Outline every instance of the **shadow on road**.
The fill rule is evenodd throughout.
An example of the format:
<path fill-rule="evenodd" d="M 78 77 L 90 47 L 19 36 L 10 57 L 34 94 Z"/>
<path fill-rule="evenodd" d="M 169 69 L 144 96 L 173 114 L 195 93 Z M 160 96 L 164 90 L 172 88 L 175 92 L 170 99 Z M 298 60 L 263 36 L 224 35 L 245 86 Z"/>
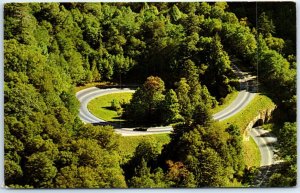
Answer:
<path fill-rule="evenodd" d="M 115 121 L 103 122 L 93 123 L 94 126 L 98 126 L 97 125 L 101 126 L 105 126 L 109 125 L 112 126 L 116 129 L 127 128 L 144 128 L 155 127 L 159 127 L 163 125 L 153 124 L 143 124 L 135 122 L 121 120 L 117 120 Z"/>
<path fill-rule="evenodd" d="M 92 125 L 97 126 L 103 126 L 112 125 L 110 123 L 106 122 L 99 122 L 95 123 L 91 123 Z"/>
<path fill-rule="evenodd" d="M 259 137 L 274 137 L 274 136 L 271 132 L 267 132 L 265 133 L 258 136 Z"/>
<path fill-rule="evenodd" d="M 265 144 L 261 145 L 261 147 L 274 147 L 274 146 L 276 143 L 276 141 L 272 142 L 268 142 Z"/>

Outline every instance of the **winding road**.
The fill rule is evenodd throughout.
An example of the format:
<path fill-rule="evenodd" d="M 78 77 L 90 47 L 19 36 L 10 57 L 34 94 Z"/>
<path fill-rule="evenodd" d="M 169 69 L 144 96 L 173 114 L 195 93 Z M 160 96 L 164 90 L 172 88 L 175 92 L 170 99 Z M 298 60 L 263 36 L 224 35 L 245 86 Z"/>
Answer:
<path fill-rule="evenodd" d="M 272 135 L 270 131 L 264 130 L 259 127 L 254 127 L 256 128 L 252 128 L 250 132 L 250 136 L 254 139 L 255 143 L 257 144 L 260 151 L 261 157 L 261 161 L 260 165 L 261 169 L 261 172 L 254 183 L 254 187 L 260 187 L 265 183 L 272 173 L 271 168 L 273 164 L 276 164 L 276 161 L 274 159 L 274 155 L 275 149 L 273 145 L 273 144 L 277 142 L 277 138 L 276 137 Z"/>
<path fill-rule="evenodd" d="M 213 115 L 213 119 L 217 121 L 221 121 L 230 117 L 241 111 L 245 107 L 249 104 L 249 103 L 254 97 L 256 93 L 247 90 L 254 90 L 247 84 L 252 80 L 256 78 L 245 72 L 240 71 L 237 67 L 234 67 L 234 72 L 238 75 L 240 84 L 240 91 L 238 95 L 234 101 L 227 107 L 221 111 Z M 80 91 L 76 93 L 76 97 L 77 97 L 81 104 L 79 115 L 80 119 L 85 123 L 100 124 L 110 124 L 105 121 L 99 118 L 90 113 L 87 107 L 88 103 L 93 99 L 97 97 L 113 93 L 132 92 L 132 93 L 136 91 L 132 88 L 111 88 L 101 89 L 96 87 L 92 87 Z M 134 131 L 135 128 L 121 128 L 120 125 L 114 125 L 117 129 L 114 130 L 124 136 L 145 135 L 163 133 L 169 133 L 174 129 L 170 126 L 156 127 L 151 127 L 147 128 L 147 131 Z"/>
<path fill-rule="evenodd" d="M 114 88 L 100 89 L 96 87 L 92 87 L 80 91 L 76 93 L 76 97 L 77 97 L 81 104 L 79 115 L 80 119 L 85 123 L 100 124 L 107 124 L 107 122 L 95 116 L 88 110 L 87 106 L 90 101 L 95 98 L 105 95 L 115 93 L 129 92 L 133 93 L 136 90 L 128 88 Z M 217 121 L 221 121 L 230 117 L 234 115 L 243 109 L 254 97 L 256 93 L 251 93 L 245 90 L 241 90 L 235 100 L 227 107 L 223 110 L 213 115 L 213 119 Z M 147 132 L 143 132 L 133 131 L 134 128 L 120 128 L 115 130 L 123 135 L 127 135 L 129 134 L 133 135 L 135 134 L 140 135 L 152 134 L 156 131 L 160 133 L 170 132 L 172 130 L 171 126 L 166 126 L 164 127 L 151 127 L 147 129 Z"/>
<path fill-rule="evenodd" d="M 226 119 L 234 115 L 240 111 L 249 104 L 250 101 L 254 98 L 256 93 L 253 91 L 257 90 L 251 85 L 249 85 L 249 82 L 254 81 L 256 77 L 255 76 L 251 76 L 249 73 L 240 71 L 236 66 L 233 66 L 233 70 L 235 74 L 239 77 L 240 86 L 240 90 L 238 95 L 234 101 L 226 108 L 219 112 L 213 115 L 213 119 L 217 121 L 221 121 Z"/>
<path fill-rule="evenodd" d="M 256 85 L 250 85 L 256 77 L 252 76 L 246 72 L 242 72 L 236 67 L 234 67 L 234 72 L 238 75 L 240 84 L 240 90 L 235 100 L 228 106 L 224 109 L 217 113 L 212 116 L 215 121 L 221 121 L 233 116 L 239 112 L 250 103 L 251 100 L 255 97 L 256 91 Z M 77 97 L 81 104 L 79 114 L 80 119 L 85 123 L 100 124 L 111 124 L 95 116 L 88 110 L 87 106 L 90 101 L 95 98 L 105 95 L 113 93 L 131 92 L 131 93 L 135 92 L 134 88 L 102 88 L 92 87 L 80 91 L 76 93 L 76 97 Z M 270 173 L 269 169 L 272 164 L 274 164 L 274 150 L 272 144 L 277 140 L 266 131 L 259 128 L 253 128 L 250 133 L 251 136 L 259 147 L 261 155 L 261 166 L 267 169 L 261 173 L 260 177 L 256 186 L 260 186 L 266 180 L 269 173 Z M 115 131 L 123 136 L 128 136 L 147 135 L 163 133 L 169 133 L 174 129 L 170 126 L 152 127 L 147 128 L 147 131 L 135 131 L 134 128 L 124 128 L 119 125 L 112 125 L 116 127 Z"/>
<path fill-rule="evenodd" d="M 261 166 L 271 165 L 274 163 L 273 156 L 274 158 L 274 153 L 273 153 L 275 149 L 274 150 L 273 144 L 277 142 L 277 139 L 269 132 L 271 131 L 264 130 L 259 127 L 255 127 L 257 128 L 252 128 L 250 132 L 251 137 L 253 138 L 257 145 L 258 144 L 259 144 L 259 148 L 261 152 Z"/>

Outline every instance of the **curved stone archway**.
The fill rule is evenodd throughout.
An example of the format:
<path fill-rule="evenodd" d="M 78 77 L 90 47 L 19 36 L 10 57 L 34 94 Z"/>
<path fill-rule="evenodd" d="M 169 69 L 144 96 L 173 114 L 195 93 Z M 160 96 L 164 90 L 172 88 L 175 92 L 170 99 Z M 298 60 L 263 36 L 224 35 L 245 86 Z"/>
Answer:
<path fill-rule="evenodd" d="M 250 123 L 249 122 L 246 128 L 245 127 L 244 136 L 244 140 L 248 141 L 250 137 L 250 132 L 251 130 L 255 125 L 260 126 L 267 122 L 271 119 L 272 113 L 275 110 L 276 106 L 275 107 L 261 111 L 258 114 Z"/>

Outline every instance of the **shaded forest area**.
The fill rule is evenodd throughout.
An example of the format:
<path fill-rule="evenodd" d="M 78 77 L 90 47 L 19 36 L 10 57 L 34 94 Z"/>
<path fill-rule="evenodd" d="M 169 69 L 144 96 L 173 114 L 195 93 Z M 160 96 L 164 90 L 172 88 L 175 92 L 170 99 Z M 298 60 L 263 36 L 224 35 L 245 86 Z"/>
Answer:
<path fill-rule="evenodd" d="M 213 125 L 208 111 L 214 103 L 219 102 L 237 86 L 237 78 L 231 69 L 234 64 L 259 73 L 259 80 L 263 87 L 269 88 L 267 93 L 278 105 L 280 118 L 276 122 L 278 128 L 280 147 L 285 149 L 281 155 L 287 162 L 282 172 L 273 177 L 271 183 L 276 184 L 277 179 L 286 179 L 280 182 L 287 186 L 295 185 L 296 161 L 295 140 L 296 124 L 287 122 L 296 122 L 296 101 L 295 10 L 295 3 L 272 3 L 272 8 L 263 3 L 259 3 L 259 16 L 256 24 L 252 4 L 229 3 L 222 2 L 212 3 L 195 3 L 13 3 L 5 4 L 4 41 L 4 63 L 5 167 L 5 184 L 10 187 L 19 188 L 70 188 L 83 187 L 87 188 L 164 187 L 212 187 L 242 185 L 247 186 L 249 178 L 248 169 L 243 162 L 241 129 L 231 124 L 224 132 Z M 113 128 L 109 126 L 84 125 L 78 117 L 79 103 L 75 97 L 74 86 L 96 81 L 110 81 L 120 83 L 144 83 L 149 76 L 159 77 L 158 82 L 162 81 L 169 92 L 164 94 L 173 102 L 176 95 L 183 113 L 189 120 L 176 126 L 171 136 L 171 142 L 160 151 L 153 142 L 143 142 L 137 147 L 134 156 L 124 164 L 118 153 L 120 136 L 114 133 Z M 284 4 L 284 9 L 277 11 Z"/>

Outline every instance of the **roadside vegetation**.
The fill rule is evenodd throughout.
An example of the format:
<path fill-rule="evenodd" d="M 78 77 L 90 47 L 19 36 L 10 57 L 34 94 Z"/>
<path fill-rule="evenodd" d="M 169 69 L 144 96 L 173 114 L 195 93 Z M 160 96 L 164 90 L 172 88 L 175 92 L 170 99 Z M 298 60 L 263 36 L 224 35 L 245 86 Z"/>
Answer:
<path fill-rule="evenodd" d="M 75 90 L 75 94 L 76 93 L 79 91 L 83 90 L 87 88 L 94 87 L 101 87 L 112 86 L 117 85 L 111 82 L 90 82 L 92 83 L 87 83 L 83 85 L 80 85 L 76 86 L 74 90 Z"/>
<path fill-rule="evenodd" d="M 296 163 L 295 148 L 296 95 L 295 4 L 282 2 L 237 4 L 222 2 L 202 2 L 86 3 L 72 2 L 74 3 L 8 3 L 4 5 L 4 145 L 5 186 L 17 188 L 172 188 L 181 187 L 225 187 L 241 185 L 246 177 L 242 138 L 244 126 L 259 110 L 275 103 L 281 116 L 275 121 L 279 143 L 285 165 L 272 179 L 272 185 L 276 183 L 280 178 L 285 186 L 295 186 Z M 123 109 L 122 118 L 143 124 L 175 124 L 175 131 L 170 136 L 170 141 L 142 140 L 136 147 L 133 154 L 131 149 L 125 160 L 120 155 L 120 139 L 111 126 L 97 126 L 82 123 L 78 116 L 79 103 L 75 96 L 74 87 L 79 86 L 76 91 L 89 86 L 103 86 L 101 82 L 132 83 L 140 85 L 127 106 L 110 98 L 104 108 Z M 245 70 L 258 72 L 260 84 L 268 89 L 267 95 L 272 101 L 260 94 L 252 101 L 250 108 L 233 118 L 219 124 L 212 123 L 210 109 L 214 108 L 238 86 L 236 81 L 237 77 L 233 70 L 232 65 L 244 66 Z M 108 120 L 118 116 L 112 112 L 107 111 Z"/>
<path fill-rule="evenodd" d="M 252 167 L 256 167 L 257 169 L 260 165 L 261 161 L 261 156 L 260 151 L 254 140 L 250 137 L 248 141 L 243 140 L 243 153 L 246 167 L 250 168 Z"/>
<path fill-rule="evenodd" d="M 253 100 L 242 110 L 234 116 L 219 122 L 217 124 L 221 125 L 224 129 L 230 124 L 234 124 L 238 126 L 241 130 L 242 133 L 244 133 L 244 130 L 247 126 L 258 114 L 260 112 L 267 109 L 273 109 L 275 106 L 274 102 L 268 97 L 264 95 L 257 93 L 259 94 L 256 94 Z"/>

